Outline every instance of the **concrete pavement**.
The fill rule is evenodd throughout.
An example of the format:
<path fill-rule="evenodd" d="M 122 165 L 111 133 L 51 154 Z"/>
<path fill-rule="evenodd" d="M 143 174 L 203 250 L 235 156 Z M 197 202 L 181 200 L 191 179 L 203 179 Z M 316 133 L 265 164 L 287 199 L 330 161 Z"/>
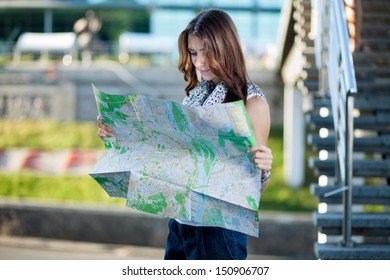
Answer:
<path fill-rule="evenodd" d="M 43 238 L 7 236 L 0 236 L 0 260 L 162 260 L 164 256 L 164 249 L 160 248 L 140 246 L 122 245 L 72 241 Z M 248 260 L 281 260 L 292 259 L 288 257 L 263 255 L 254 255 L 252 254 L 248 256 Z"/>
<path fill-rule="evenodd" d="M 164 252 L 164 248 L 155 248 L 138 246 L 122 245 L 72 241 L 30 237 L 0 236 L 0 260 L 100 260 L 104 259 L 109 260 L 159 260 L 163 259 Z"/>

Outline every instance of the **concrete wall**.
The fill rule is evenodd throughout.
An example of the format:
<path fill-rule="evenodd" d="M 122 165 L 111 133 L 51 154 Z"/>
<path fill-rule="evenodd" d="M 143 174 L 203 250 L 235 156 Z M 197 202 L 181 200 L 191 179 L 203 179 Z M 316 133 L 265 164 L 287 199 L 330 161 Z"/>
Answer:
<path fill-rule="evenodd" d="M 111 61 L 96 62 L 87 69 L 79 65 L 64 66 L 60 63 L 38 64 L 21 64 L 16 67 L 8 66 L 0 71 L 0 104 L 5 111 L 12 111 L 4 101 L 17 96 L 28 96 L 33 98 L 49 94 L 54 101 L 61 105 L 61 110 L 51 110 L 52 114 L 43 116 L 61 120 L 95 121 L 97 114 L 96 106 L 91 85 L 92 83 L 100 90 L 114 94 L 140 94 L 149 95 L 178 102 L 182 101 L 184 97 L 185 82 L 182 75 L 176 67 L 127 67 Z M 271 116 L 273 125 L 281 125 L 283 121 L 283 86 L 281 80 L 275 73 L 264 70 L 252 70 L 249 74 L 251 79 L 263 89 L 270 105 Z M 2 115 L 0 109 L 0 117 L 7 117 Z"/>
<path fill-rule="evenodd" d="M 168 219 L 144 213 L 127 208 L 115 207 L 94 207 L 82 205 L 70 205 L 34 203 L 23 201 L 15 201 L 5 200 L 0 202 L 0 235 L 39 237 L 70 240 L 117 244 L 137 245 L 164 248 L 168 231 L 167 224 Z M 249 237 L 248 254 L 261 255 L 280 256 L 289 259 L 314 259 L 313 247 L 316 237 L 316 233 L 311 220 L 311 215 L 286 213 L 260 213 L 260 228 L 261 234 L 260 238 Z"/>

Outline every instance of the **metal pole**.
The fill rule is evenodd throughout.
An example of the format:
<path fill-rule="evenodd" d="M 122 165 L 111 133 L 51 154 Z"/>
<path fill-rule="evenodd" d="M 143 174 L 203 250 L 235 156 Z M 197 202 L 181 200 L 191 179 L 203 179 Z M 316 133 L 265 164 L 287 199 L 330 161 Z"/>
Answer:
<path fill-rule="evenodd" d="M 346 148 L 345 167 L 345 185 L 346 189 L 343 193 L 343 204 L 344 208 L 343 219 L 343 238 L 342 245 L 348 247 L 353 247 L 354 245 L 352 238 L 352 190 L 353 168 L 353 142 L 354 134 L 353 136 L 354 126 L 353 119 L 354 97 L 350 95 L 350 90 L 347 94 L 346 111 L 346 135 L 345 144 Z"/>

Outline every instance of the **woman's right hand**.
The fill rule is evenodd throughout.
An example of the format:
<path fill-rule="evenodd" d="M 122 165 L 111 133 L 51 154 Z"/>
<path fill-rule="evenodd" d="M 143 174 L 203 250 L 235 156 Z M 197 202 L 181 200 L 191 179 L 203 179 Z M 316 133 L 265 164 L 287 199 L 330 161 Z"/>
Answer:
<path fill-rule="evenodd" d="M 108 126 L 103 123 L 100 115 L 98 115 L 97 120 L 98 131 L 97 133 L 99 137 L 103 140 L 103 139 L 108 137 L 112 137 L 114 136 L 112 132 L 112 131 L 109 126 Z"/>

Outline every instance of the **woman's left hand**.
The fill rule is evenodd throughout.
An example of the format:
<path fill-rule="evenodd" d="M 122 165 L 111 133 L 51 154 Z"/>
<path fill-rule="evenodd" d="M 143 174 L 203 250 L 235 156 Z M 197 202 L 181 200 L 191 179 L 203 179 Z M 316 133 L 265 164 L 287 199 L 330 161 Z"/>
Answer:
<path fill-rule="evenodd" d="M 252 159 L 257 168 L 262 170 L 263 172 L 268 171 L 270 171 L 272 167 L 272 162 L 273 158 L 272 154 L 272 150 L 264 145 L 258 145 L 253 147 L 252 147 L 248 150 L 248 154 L 252 154 Z"/>
<path fill-rule="evenodd" d="M 253 147 L 248 150 L 248 154 L 252 154 L 252 159 L 256 167 L 257 168 L 262 170 L 262 176 L 261 174 L 262 182 L 262 191 L 263 191 L 268 187 L 270 174 L 268 172 L 270 171 L 272 167 L 272 162 L 273 158 L 271 149 L 263 145 L 258 145 Z"/>

